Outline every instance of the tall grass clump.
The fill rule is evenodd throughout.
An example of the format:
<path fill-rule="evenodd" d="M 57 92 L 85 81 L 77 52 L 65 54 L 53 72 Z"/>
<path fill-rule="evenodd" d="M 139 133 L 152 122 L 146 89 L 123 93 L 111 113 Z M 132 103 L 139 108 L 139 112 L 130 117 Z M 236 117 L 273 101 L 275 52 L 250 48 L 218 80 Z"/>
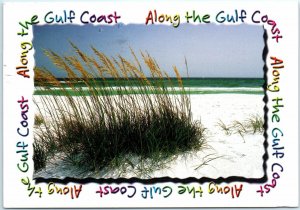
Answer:
<path fill-rule="evenodd" d="M 45 54 L 57 68 L 66 73 L 67 77 L 59 80 L 49 71 L 40 67 L 35 67 L 35 85 L 40 94 L 35 102 L 38 108 L 39 113 L 44 123 L 35 130 L 35 144 L 41 144 L 48 157 L 60 153 L 72 164 L 89 166 L 89 170 L 100 170 L 106 168 L 116 169 L 127 165 L 134 169 L 138 168 L 145 172 L 155 166 L 160 167 L 159 163 L 172 159 L 180 154 L 200 150 L 205 142 L 203 134 L 204 129 L 199 121 L 193 121 L 192 116 L 189 95 L 185 92 L 180 75 L 176 67 L 174 69 L 177 79 L 170 78 L 167 73 L 161 70 L 157 63 L 149 54 L 141 53 L 142 64 L 131 49 L 132 61 L 120 56 L 112 58 L 92 47 L 93 55 L 87 55 L 71 43 L 74 54 L 67 56 L 62 56 L 50 50 L 45 50 Z M 175 94 L 175 86 L 180 89 L 182 94 Z M 152 76 L 146 78 L 146 72 Z"/>

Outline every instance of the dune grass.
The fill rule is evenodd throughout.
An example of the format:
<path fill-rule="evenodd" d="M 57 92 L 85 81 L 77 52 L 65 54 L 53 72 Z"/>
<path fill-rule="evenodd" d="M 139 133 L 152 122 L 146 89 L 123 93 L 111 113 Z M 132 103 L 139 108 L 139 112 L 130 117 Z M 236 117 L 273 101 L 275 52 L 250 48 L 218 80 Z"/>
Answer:
<path fill-rule="evenodd" d="M 251 130 L 253 134 L 256 133 L 261 133 L 261 135 L 264 131 L 264 121 L 262 117 L 258 115 L 251 115 L 246 122 L 247 127 Z"/>
<path fill-rule="evenodd" d="M 244 135 L 249 134 L 253 134 L 257 133 L 262 134 L 264 131 L 264 121 L 262 117 L 256 114 L 257 115 L 252 114 L 249 118 L 243 121 L 234 120 L 233 122 L 228 125 L 226 125 L 221 119 L 216 125 L 222 129 L 226 135 L 239 134 L 243 139 L 245 142 L 244 137 Z"/>
<path fill-rule="evenodd" d="M 224 131 L 226 135 L 231 135 L 232 133 L 232 127 L 231 126 L 227 126 L 223 121 L 219 119 L 218 123 L 217 121 L 217 126 L 218 126 Z"/>
<path fill-rule="evenodd" d="M 45 150 L 41 144 L 33 143 L 33 148 L 34 152 L 33 156 L 34 166 L 34 170 L 37 171 L 46 166 L 47 157 L 45 151 Z"/>
<path fill-rule="evenodd" d="M 147 68 L 142 70 L 142 66 L 135 53 L 131 50 L 133 62 L 121 56 L 110 58 L 93 47 L 93 56 L 87 55 L 71 43 L 74 55 L 62 56 L 50 50 L 45 50 L 45 54 L 59 69 L 67 74 L 67 78 L 62 83 L 49 71 L 43 68 L 35 67 L 35 85 L 48 91 L 48 95 L 40 95 L 40 101 L 35 101 L 41 121 L 35 129 L 34 163 L 36 172 L 46 166 L 38 161 L 45 161 L 55 154 L 64 154 L 65 159 L 75 165 L 87 167 L 89 170 L 118 169 L 125 171 L 130 169 L 138 171 L 142 174 L 163 166 L 180 154 L 202 150 L 201 149 L 205 143 L 204 132 L 205 130 L 200 122 L 192 119 L 191 108 L 189 94 L 185 93 L 181 77 L 176 67 L 172 67 L 177 77 L 176 84 L 169 77 L 167 73 L 161 70 L 157 63 L 149 54 L 141 53 L 142 61 Z M 106 82 L 106 78 L 111 78 L 124 82 L 124 86 L 112 87 Z M 175 86 L 186 94 L 171 94 Z M 151 75 L 151 83 L 146 76 L 145 70 Z M 86 88 L 84 89 L 76 84 L 83 83 Z M 130 86 L 133 77 L 136 84 Z M 55 94 L 58 88 L 62 95 Z M 47 158 L 38 159 L 40 155 Z M 166 88 L 166 78 L 169 81 Z M 138 90 L 136 94 L 131 93 Z"/>

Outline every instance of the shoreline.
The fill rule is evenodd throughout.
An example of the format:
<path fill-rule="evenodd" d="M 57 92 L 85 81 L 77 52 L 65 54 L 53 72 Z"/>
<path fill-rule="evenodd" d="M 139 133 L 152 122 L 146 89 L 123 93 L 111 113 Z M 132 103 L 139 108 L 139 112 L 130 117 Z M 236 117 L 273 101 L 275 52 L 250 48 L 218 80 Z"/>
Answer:
<path fill-rule="evenodd" d="M 180 87 L 166 87 L 165 90 L 167 90 L 169 94 L 187 94 L 191 95 L 196 94 L 247 94 L 264 95 L 264 89 L 256 87 L 216 87 L 184 87 L 184 90 Z M 68 87 L 63 89 L 63 90 L 59 87 L 43 88 L 45 87 L 35 87 L 34 95 L 46 95 L 67 96 L 65 95 L 78 96 L 84 95 L 88 96 L 90 92 L 88 87 L 80 87 L 72 88 Z M 141 94 L 139 87 L 131 86 L 117 87 L 119 86 L 112 86 L 108 87 L 100 88 L 94 88 L 100 91 L 99 95 L 103 94 L 103 91 L 108 91 L 107 95 L 112 95 L 125 94 L 129 95 L 130 94 Z M 148 94 L 158 94 L 163 89 L 155 89 L 155 87 L 151 87 L 145 92 Z"/>

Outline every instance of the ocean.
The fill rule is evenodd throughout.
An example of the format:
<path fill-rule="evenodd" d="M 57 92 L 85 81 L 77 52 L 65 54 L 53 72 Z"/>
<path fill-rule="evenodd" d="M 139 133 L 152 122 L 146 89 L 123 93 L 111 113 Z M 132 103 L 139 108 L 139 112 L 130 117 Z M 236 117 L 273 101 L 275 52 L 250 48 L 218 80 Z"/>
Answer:
<path fill-rule="evenodd" d="M 264 83 L 264 79 L 260 78 L 192 78 L 188 79 L 186 78 L 182 81 L 184 81 L 184 86 L 189 88 L 190 89 L 192 93 L 199 94 L 208 94 L 229 93 L 252 94 L 262 94 L 264 93 L 263 88 Z"/>
<path fill-rule="evenodd" d="M 264 94 L 263 85 L 265 80 L 261 78 L 182 78 L 182 84 L 185 88 L 186 92 L 190 94 L 221 94 L 225 93 L 244 94 Z M 102 79 L 96 79 L 94 82 L 95 86 L 105 86 L 116 90 L 116 94 L 118 94 L 117 90 L 121 87 L 130 87 L 133 93 L 138 93 L 138 89 L 137 85 L 139 82 L 135 79 L 126 80 L 124 79 L 118 79 L 106 78 L 104 83 Z M 173 94 L 181 94 L 182 92 L 180 86 L 180 84 L 176 78 L 163 79 L 159 79 L 147 78 L 151 85 L 156 86 L 161 86 L 162 83 L 166 88 L 173 88 Z M 46 95 L 50 94 L 61 95 L 59 90 L 62 88 L 53 86 L 46 89 L 40 86 L 36 86 L 34 95 Z M 80 88 L 81 91 L 88 91 L 88 88 L 84 82 L 80 81 L 72 82 L 72 83 L 76 88 Z M 61 81 L 61 85 L 71 92 L 75 92 L 69 88 L 66 83 L 63 79 L 58 79 Z M 49 90 L 50 90 L 51 88 L 51 94 Z M 71 93 L 72 95 L 75 93 Z"/>

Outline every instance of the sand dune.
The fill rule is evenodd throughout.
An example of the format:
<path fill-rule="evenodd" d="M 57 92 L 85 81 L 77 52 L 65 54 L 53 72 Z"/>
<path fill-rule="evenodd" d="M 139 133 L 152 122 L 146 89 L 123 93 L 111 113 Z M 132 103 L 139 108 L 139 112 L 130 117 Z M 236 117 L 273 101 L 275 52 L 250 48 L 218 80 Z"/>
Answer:
<path fill-rule="evenodd" d="M 265 152 L 263 144 L 264 138 L 262 134 L 245 134 L 244 137 L 238 134 L 225 135 L 225 133 L 217 124 L 221 119 L 225 124 L 229 124 L 236 120 L 241 121 L 247 120 L 252 115 L 258 115 L 263 117 L 264 113 L 263 110 L 264 104 L 263 100 L 263 95 L 239 94 L 196 94 L 191 96 L 191 102 L 193 117 L 194 120 L 200 120 L 206 129 L 207 146 L 200 151 L 196 153 L 185 155 L 180 155 L 170 162 L 162 169 L 157 169 L 148 173 L 140 178 L 161 177 L 170 177 L 183 178 L 194 177 L 198 178 L 205 177 L 216 178 L 221 177 L 238 176 L 250 178 L 261 178 L 263 175 L 263 156 Z M 73 177 L 80 178 L 92 177 L 95 178 L 114 178 L 123 177 L 128 178 L 138 176 L 136 170 L 129 170 L 124 173 L 120 174 L 118 170 L 113 171 L 107 170 L 87 172 L 82 168 L 77 168 L 66 163 L 58 156 L 48 161 L 46 168 L 34 174 L 34 177 L 55 178 Z M 40 96 L 34 96 L 38 104 L 40 100 Z"/>

